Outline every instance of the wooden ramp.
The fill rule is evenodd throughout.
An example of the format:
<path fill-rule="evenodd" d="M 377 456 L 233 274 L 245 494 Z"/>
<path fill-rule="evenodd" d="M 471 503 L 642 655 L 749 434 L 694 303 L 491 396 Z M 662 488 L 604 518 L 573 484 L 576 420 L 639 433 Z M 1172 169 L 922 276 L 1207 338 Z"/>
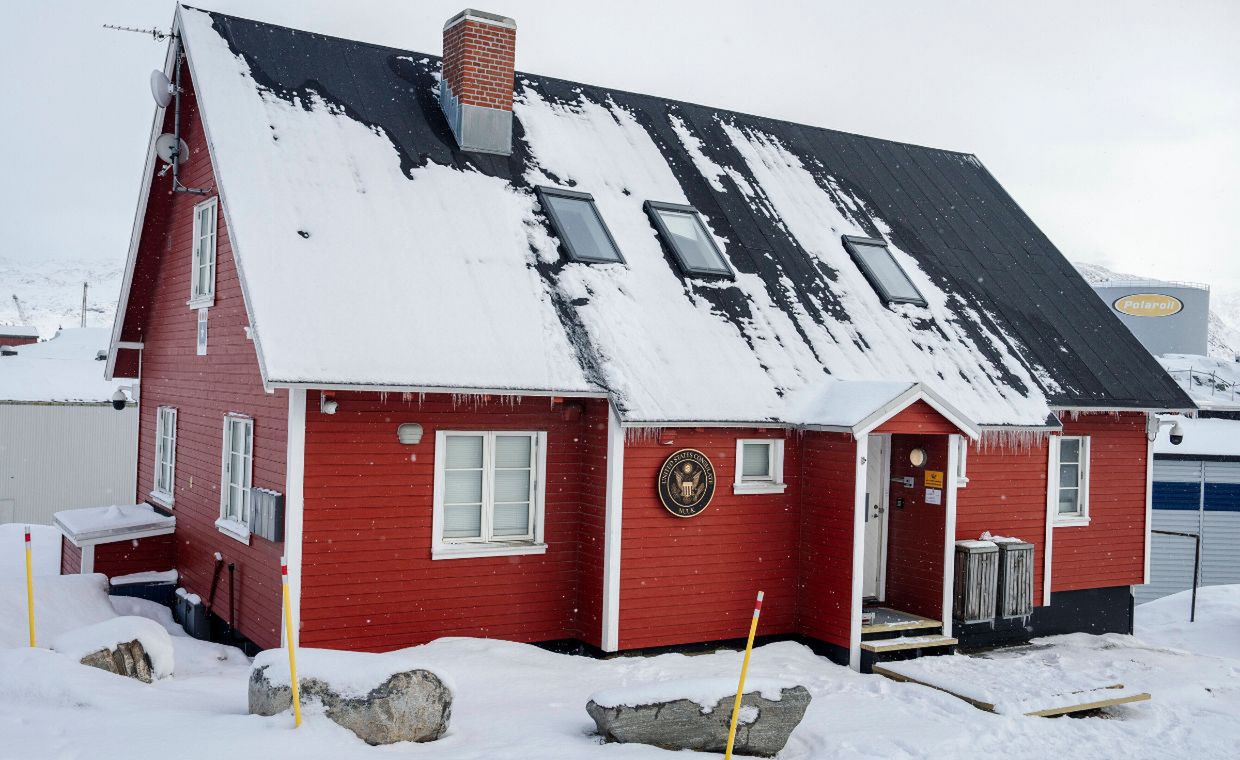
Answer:
<path fill-rule="evenodd" d="M 1047 717 L 1082 712 L 1152 699 L 1151 695 L 1119 684 L 1104 684 L 1086 674 L 1063 671 L 1035 658 L 1023 657 L 1017 651 L 989 656 L 954 655 L 875 664 L 872 672 L 898 681 L 920 684 L 952 695 L 982 710 L 994 713 Z"/>

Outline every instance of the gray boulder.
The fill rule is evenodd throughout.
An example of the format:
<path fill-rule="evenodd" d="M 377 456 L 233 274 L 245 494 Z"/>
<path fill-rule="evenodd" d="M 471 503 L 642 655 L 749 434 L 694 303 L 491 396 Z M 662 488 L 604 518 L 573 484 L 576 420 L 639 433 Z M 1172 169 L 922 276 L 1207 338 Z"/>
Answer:
<path fill-rule="evenodd" d="M 725 751 L 734 696 L 721 698 L 709 711 L 689 698 L 637 706 L 603 707 L 590 700 L 586 710 L 594 720 L 599 732 L 607 741 L 647 744 L 671 750 L 691 750 L 721 753 Z M 811 694 L 802 686 L 781 689 L 781 698 L 777 701 L 764 699 L 759 692 L 748 692 L 743 695 L 734 748 L 736 754 L 772 757 L 784 747 L 791 733 L 800 722 L 811 700 Z"/>
<path fill-rule="evenodd" d="M 140 641 L 136 640 L 118 644 L 115 649 L 100 649 L 81 658 L 80 662 L 85 665 L 98 668 L 112 673 L 136 679 L 148 684 L 153 681 L 153 670 L 151 661 Z"/>
<path fill-rule="evenodd" d="M 370 745 L 389 744 L 402 741 L 425 742 L 436 740 L 446 732 L 451 715 L 452 693 L 434 673 L 424 670 L 413 670 L 394 674 L 363 697 L 343 696 L 323 681 L 313 678 L 299 678 L 300 693 L 303 703 L 314 698 L 323 704 L 328 718 L 351 731 Z M 292 695 L 290 686 L 273 684 L 267 677 L 267 666 L 259 666 L 252 671 L 249 683 L 249 713 L 270 716 L 292 709 Z"/>

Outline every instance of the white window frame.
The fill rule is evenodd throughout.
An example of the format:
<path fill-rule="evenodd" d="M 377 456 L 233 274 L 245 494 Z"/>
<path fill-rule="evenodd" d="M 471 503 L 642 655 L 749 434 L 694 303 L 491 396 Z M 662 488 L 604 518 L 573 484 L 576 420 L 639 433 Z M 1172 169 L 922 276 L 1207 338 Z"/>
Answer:
<path fill-rule="evenodd" d="M 1053 526 L 1058 527 L 1086 526 L 1090 524 L 1089 508 L 1090 496 L 1090 473 L 1091 449 L 1089 436 L 1051 436 L 1052 453 L 1048 477 L 1048 503 L 1051 507 Z M 1060 476 L 1062 442 L 1066 440 L 1080 441 L 1079 480 L 1077 484 L 1080 510 L 1076 513 L 1061 514 L 1059 510 Z"/>
<path fill-rule="evenodd" d="M 223 426 L 220 498 L 220 516 L 215 525 L 221 532 L 247 544 L 250 542 L 250 522 L 252 518 L 252 510 L 250 490 L 253 482 L 254 426 L 252 417 L 236 414 L 228 414 L 224 416 Z M 229 510 L 229 495 L 232 484 L 231 459 L 233 442 L 232 437 L 233 423 L 243 423 L 248 434 L 250 444 L 239 486 L 242 492 L 242 503 L 240 520 L 231 516 Z"/>
<path fill-rule="evenodd" d="M 167 507 L 171 507 L 174 503 L 176 453 L 177 409 L 169 406 L 159 406 L 156 411 L 154 473 L 150 497 Z M 169 474 L 167 483 L 160 483 L 160 473 L 166 463 Z M 170 424 L 171 428 L 170 433 L 166 428 Z"/>
<path fill-rule="evenodd" d="M 734 493 L 741 494 L 760 494 L 783 493 L 788 486 L 784 481 L 783 461 L 784 457 L 784 440 L 780 438 L 753 438 L 749 439 L 737 439 Z M 761 478 L 746 478 L 742 475 L 744 447 L 748 444 L 765 444 L 769 450 L 769 475 Z"/>
<path fill-rule="evenodd" d="M 547 435 L 545 431 L 510 430 L 438 430 L 435 436 L 435 459 L 431 559 L 445 559 L 513 555 L 542 554 L 546 552 L 544 533 Z M 494 474 L 491 459 L 496 436 L 528 435 L 533 439 L 532 510 L 532 533 L 524 537 L 488 538 L 494 506 L 491 493 Z M 445 484 L 444 453 L 447 437 L 456 435 L 484 437 L 483 455 L 482 536 L 475 538 L 443 538 L 445 520 L 444 500 Z"/>
<path fill-rule="evenodd" d="M 217 273 L 218 227 L 218 197 L 212 197 L 194 206 L 191 262 L 189 307 L 194 308 L 210 307 L 214 305 Z M 198 287 L 199 279 L 199 270 L 205 266 L 209 268 L 210 272 L 207 282 L 208 290 L 200 291 Z M 209 229 L 203 229 L 201 219 L 203 212 L 210 210 L 211 221 Z M 202 258 L 204 247 L 209 251 L 209 261 L 204 262 Z"/>

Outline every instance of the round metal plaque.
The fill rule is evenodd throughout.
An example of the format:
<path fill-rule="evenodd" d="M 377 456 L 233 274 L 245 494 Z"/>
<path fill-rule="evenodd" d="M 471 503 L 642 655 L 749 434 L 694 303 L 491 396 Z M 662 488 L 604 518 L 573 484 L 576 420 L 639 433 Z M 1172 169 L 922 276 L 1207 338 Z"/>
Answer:
<path fill-rule="evenodd" d="M 671 454 L 662 465 L 658 479 L 658 493 L 663 506 L 674 516 L 685 518 L 697 516 L 706 509 L 713 497 L 715 486 L 715 472 L 711 462 L 702 452 L 692 449 L 682 449 Z"/>

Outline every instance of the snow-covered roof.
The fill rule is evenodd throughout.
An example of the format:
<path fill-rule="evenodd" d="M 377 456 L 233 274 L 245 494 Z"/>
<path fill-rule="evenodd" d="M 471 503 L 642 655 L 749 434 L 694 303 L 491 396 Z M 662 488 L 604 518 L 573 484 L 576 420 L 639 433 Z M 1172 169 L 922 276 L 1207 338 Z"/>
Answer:
<path fill-rule="evenodd" d="M 179 19 L 266 383 L 608 395 L 626 422 L 799 422 L 808 399 L 825 398 L 836 381 L 916 383 L 951 401 L 965 419 L 982 424 L 1043 425 L 1054 405 L 1188 407 L 1186 400 L 1143 352 L 973 156 L 866 138 L 531 75 L 517 75 L 513 157 L 484 156 L 457 151 L 436 102 L 438 58 L 182 8 Z M 568 262 L 532 190 L 542 184 L 591 192 L 626 264 Z M 642 205 L 649 200 L 693 205 L 699 210 L 736 275 L 734 280 L 685 278 L 662 246 Z M 840 242 L 843 235 L 881 237 L 928 303 L 884 305 Z M 1133 350 L 1122 373 L 1085 365 L 1114 346 Z M 1061 318 L 1048 293 L 1075 289 L 1078 303 Z"/>
<path fill-rule="evenodd" d="M 1200 456 L 1226 456 L 1240 459 L 1240 420 L 1217 418 L 1191 418 L 1180 415 L 1160 415 L 1160 420 L 1179 425 L 1183 436 L 1181 443 L 1177 445 L 1170 442 L 1170 425 L 1161 426 L 1154 444 L 1154 454 L 1159 455 Z"/>
<path fill-rule="evenodd" d="M 158 512 L 149 504 L 142 503 L 134 505 L 118 505 L 81 508 L 55 512 L 53 523 L 70 541 L 79 546 L 156 536 L 173 532 L 175 528 L 175 517 Z"/>
<path fill-rule="evenodd" d="M 0 402 L 60 402 L 93 403 L 109 402 L 117 385 L 104 379 L 104 362 L 98 360 L 99 353 L 108 349 L 110 331 L 105 328 L 65 328 L 48 341 L 5 348 L 16 354 L 0 356 Z"/>
<path fill-rule="evenodd" d="M 38 338 L 39 333 L 36 327 L 26 325 L 6 324 L 0 324 L 0 337 L 11 337 Z"/>

